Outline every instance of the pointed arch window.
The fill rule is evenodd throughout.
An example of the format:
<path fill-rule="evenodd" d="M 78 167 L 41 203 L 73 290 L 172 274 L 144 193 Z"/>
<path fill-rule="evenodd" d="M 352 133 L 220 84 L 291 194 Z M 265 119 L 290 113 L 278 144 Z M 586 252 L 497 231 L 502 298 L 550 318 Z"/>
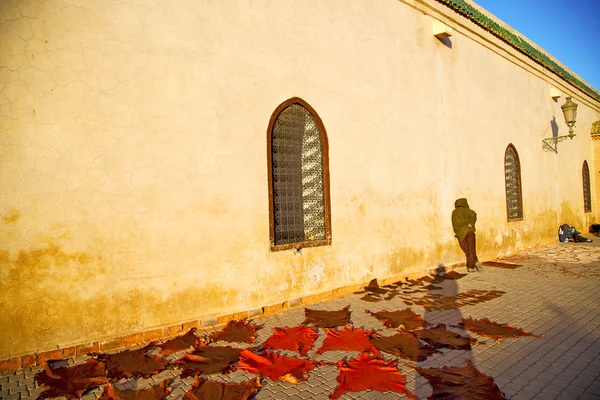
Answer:
<path fill-rule="evenodd" d="M 513 145 L 510 143 L 505 152 L 505 187 L 506 195 L 507 217 L 508 221 L 515 221 L 523 219 L 522 192 L 521 187 L 521 172 L 520 163 L 517 151 Z"/>
<path fill-rule="evenodd" d="M 582 171 L 583 192 L 584 202 L 584 212 L 592 212 L 591 200 L 590 179 L 589 170 L 588 166 L 587 161 L 584 160 Z"/>
<path fill-rule="evenodd" d="M 284 102 L 274 111 L 269 123 L 267 144 L 268 148 L 269 203 L 270 225 L 270 245 L 272 251 L 327 245 L 331 245 L 331 230 L 329 188 L 328 143 L 326 132 L 321 119 L 310 105 L 300 98 L 293 98 Z"/>

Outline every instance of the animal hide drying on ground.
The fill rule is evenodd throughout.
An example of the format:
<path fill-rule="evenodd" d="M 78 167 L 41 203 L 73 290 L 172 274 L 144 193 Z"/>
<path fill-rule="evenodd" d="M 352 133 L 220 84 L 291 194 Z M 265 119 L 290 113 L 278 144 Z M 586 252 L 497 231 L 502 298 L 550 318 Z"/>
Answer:
<path fill-rule="evenodd" d="M 387 328 L 401 328 L 410 331 L 431 325 L 426 321 L 422 317 L 411 310 L 410 308 L 405 308 L 407 309 L 395 311 L 387 311 L 383 310 L 378 312 L 372 312 L 365 309 L 365 313 L 369 314 L 381 321 Z"/>
<path fill-rule="evenodd" d="M 427 379 L 433 387 L 433 393 L 427 399 L 473 400 L 504 400 L 505 398 L 503 394 L 494 382 L 493 378 L 482 373 L 475 368 L 470 360 L 467 360 L 467 367 L 454 367 L 432 368 L 428 369 L 416 367 L 417 372 Z"/>
<path fill-rule="evenodd" d="M 153 355 L 145 354 L 150 350 L 156 346 L 152 343 L 143 348 L 135 350 L 126 350 L 112 354 L 102 354 L 98 355 L 98 359 L 106 364 L 107 375 L 113 382 L 123 378 L 127 379 L 133 377 L 137 378 L 142 377 L 147 378 L 164 370 L 169 361 Z"/>
<path fill-rule="evenodd" d="M 419 298 L 413 297 L 400 297 L 404 300 L 410 301 L 416 305 L 422 306 L 426 311 L 443 310 L 449 310 L 459 308 L 468 305 L 473 305 L 493 300 L 505 294 L 505 292 L 494 290 L 489 291 L 476 289 L 472 289 L 465 292 L 461 292 L 455 295 L 445 295 L 434 293 L 429 293 Z"/>
<path fill-rule="evenodd" d="M 87 390 L 108 382 L 105 372 L 105 364 L 92 358 L 86 361 L 86 363 L 70 367 L 62 367 L 54 369 L 47 365 L 44 370 L 35 375 L 35 381 L 46 389 L 38 396 L 38 399 L 52 398 L 65 396 L 68 400 L 79 398 Z"/>
<path fill-rule="evenodd" d="M 191 376 L 196 376 L 202 374 L 227 373 L 233 369 L 232 364 L 238 361 L 242 350 L 231 347 L 205 346 L 200 346 L 191 353 L 187 353 L 180 359 L 174 362 L 174 365 L 183 370 L 181 375 L 182 379 Z"/>
<path fill-rule="evenodd" d="M 447 330 L 445 324 L 439 324 L 437 326 L 420 330 L 414 332 L 417 337 L 437 349 L 442 348 L 447 348 L 459 350 L 467 350 L 471 349 L 471 345 L 476 342 L 476 339 L 466 336 L 462 336 L 457 333 Z"/>
<path fill-rule="evenodd" d="M 254 343 L 256 336 L 256 331 L 262 328 L 262 325 L 256 325 L 243 320 L 235 320 L 229 322 L 223 329 L 212 334 L 209 338 L 214 341 L 241 342 L 250 343 Z"/>
<path fill-rule="evenodd" d="M 400 332 L 392 336 L 374 336 L 369 339 L 372 344 L 379 350 L 397 356 L 419 362 L 424 360 L 434 353 L 439 353 L 439 351 L 429 345 L 421 343 L 413 333 L 407 332 Z"/>
<path fill-rule="evenodd" d="M 521 264 L 512 264 L 497 262 L 492 261 L 488 261 L 482 263 L 483 266 L 492 267 L 494 267 L 506 269 L 515 269 L 523 265 Z"/>
<path fill-rule="evenodd" d="M 322 363 L 308 360 L 291 357 L 281 356 L 275 353 L 266 352 L 261 355 L 255 354 L 247 350 L 243 350 L 240 356 L 240 363 L 236 365 L 236 369 L 240 369 L 252 373 L 259 374 L 264 377 L 274 381 L 278 379 L 281 379 L 294 384 L 308 379 L 308 373 L 318 365 L 322 365 Z"/>
<path fill-rule="evenodd" d="M 206 380 L 200 377 L 197 377 L 192 386 L 191 390 L 185 393 L 184 399 L 191 400 L 247 400 L 254 396 L 260 391 L 261 387 L 260 380 L 257 378 L 241 383 L 225 383 Z"/>
<path fill-rule="evenodd" d="M 374 345 L 368 339 L 374 335 L 375 331 L 369 330 L 368 331 L 358 328 L 351 327 L 338 330 L 329 328 L 326 329 L 326 337 L 321 347 L 317 351 L 318 354 L 333 350 L 352 351 L 359 351 L 361 352 L 374 349 Z"/>
<path fill-rule="evenodd" d="M 340 326 L 345 326 L 351 323 L 350 319 L 351 315 L 350 307 L 349 305 L 338 311 L 312 310 L 305 307 L 305 320 L 302 325 L 307 325 L 311 324 L 321 328 L 332 328 Z"/>
<path fill-rule="evenodd" d="M 440 275 L 441 278 L 445 280 L 448 279 L 453 280 L 457 280 L 462 278 L 466 276 L 467 274 L 460 273 L 456 271 L 448 271 L 450 272 L 446 272 L 444 275 Z"/>
<path fill-rule="evenodd" d="M 378 302 L 384 299 L 382 296 L 368 293 L 359 299 L 361 300 L 369 302 Z"/>
<path fill-rule="evenodd" d="M 509 338 L 513 338 L 525 336 L 534 336 L 532 337 L 542 338 L 542 337 L 519 328 L 513 327 L 508 324 L 501 324 L 491 321 L 487 318 L 479 319 L 463 318 L 459 326 L 465 329 L 484 337 L 488 337 L 498 341 L 501 339 Z"/>
<path fill-rule="evenodd" d="M 372 356 L 368 353 L 362 353 L 357 358 L 349 360 L 341 360 L 336 364 L 341 373 L 337 378 L 338 385 L 334 392 L 329 396 L 332 399 L 336 399 L 346 392 L 357 392 L 367 390 L 373 390 L 382 392 L 387 391 L 391 391 L 396 393 L 405 394 L 410 398 L 416 398 L 406 387 L 406 379 L 400 372 L 397 367 L 398 361 L 388 361 L 376 356 Z"/>
<path fill-rule="evenodd" d="M 143 389 L 133 390 L 122 390 L 111 385 L 107 385 L 104 389 L 103 393 L 99 400 L 165 400 L 171 391 L 169 385 L 172 381 L 172 379 L 165 379 L 160 384 L 151 386 Z"/>
<path fill-rule="evenodd" d="M 295 351 L 299 351 L 300 355 L 305 356 L 312 347 L 315 341 L 318 337 L 318 334 L 315 329 L 306 326 L 290 327 L 280 328 L 276 327 L 272 336 L 263 344 L 263 348 L 268 349 L 279 349 Z"/>
<path fill-rule="evenodd" d="M 359 299 L 369 302 L 377 302 L 383 300 L 390 300 L 400 293 L 397 288 L 401 286 L 396 284 L 390 284 L 383 287 L 380 287 L 375 278 L 368 284 L 370 285 L 364 287 L 362 291 L 355 292 L 355 294 L 360 294 L 367 293 Z"/>
<path fill-rule="evenodd" d="M 183 350 L 188 349 L 200 343 L 201 339 L 194 334 L 197 328 L 191 328 L 186 334 L 167 341 L 160 345 L 156 346 L 161 348 L 159 353 L 163 355 L 167 355 Z"/>

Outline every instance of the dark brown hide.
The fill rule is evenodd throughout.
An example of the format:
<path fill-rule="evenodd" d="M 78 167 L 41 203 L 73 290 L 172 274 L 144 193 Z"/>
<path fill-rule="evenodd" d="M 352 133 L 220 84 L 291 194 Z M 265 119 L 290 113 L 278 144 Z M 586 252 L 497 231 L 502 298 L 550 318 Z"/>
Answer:
<path fill-rule="evenodd" d="M 461 350 L 467 350 L 471 349 L 471 344 L 477 341 L 476 339 L 466 336 L 462 336 L 454 332 L 448 331 L 445 324 L 439 324 L 437 326 L 420 330 L 414 332 L 419 339 L 423 340 L 437 349 L 440 348 L 447 348 Z"/>
<path fill-rule="evenodd" d="M 238 361 L 242 349 L 238 349 L 231 347 L 201 346 L 191 353 L 187 353 L 180 359 L 172 363 L 183 370 L 181 377 L 185 378 L 189 376 L 196 376 L 202 374 L 227 373 L 233 369 L 232 364 Z"/>
<path fill-rule="evenodd" d="M 341 360 L 336 364 L 341 373 L 337 378 L 338 386 L 335 390 L 329 397 L 332 399 L 336 399 L 346 392 L 356 392 L 368 390 L 373 390 L 382 392 L 389 391 L 402 394 L 406 394 L 409 398 L 416 399 L 416 397 L 405 388 L 406 378 L 401 374 L 397 367 L 398 361 L 386 361 L 379 357 L 369 355 L 369 353 L 362 353 L 357 358 L 349 360 Z"/>
<path fill-rule="evenodd" d="M 388 289 L 382 288 L 379 285 L 376 279 L 371 280 L 368 285 L 364 287 L 364 291 L 365 290 L 372 293 L 379 294 L 386 294 L 388 291 Z"/>
<path fill-rule="evenodd" d="M 364 301 L 371 302 L 377 302 L 383 300 L 383 298 L 379 296 L 370 294 L 367 294 L 360 298 L 360 299 Z"/>
<path fill-rule="evenodd" d="M 117 388 L 112 385 L 107 385 L 104 389 L 103 393 L 99 400 L 162 400 L 166 399 L 171 390 L 168 386 L 171 383 L 172 379 L 167 379 L 162 381 L 159 385 L 155 385 L 144 389 L 134 390 L 122 390 Z"/>
<path fill-rule="evenodd" d="M 142 377 L 147 378 L 160 372 L 165 369 L 168 361 L 160 357 L 144 354 L 156 346 L 153 343 L 143 348 L 135 350 L 126 350 L 113 354 L 102 354 L 98 355 L 98 359 L 106 364 L 107 375 L 113 382 L 122 378 L 127 379 L 133 377 L 137 378 Z"/>
<path fill-rule="evenodd" d="M 317 365 L 321 365 L 321 363 L 308 360 L 291 357 L 281 356 L 275 353 L 266 352 L 262 355 L 255 354 L 247 350 L 243 350 L 240 356 L 240 363 L 235 367 L 248 372 L 260 375 L 274 381 L 280 379 L 296 384 L 300 381 L 308 380 L 308 372 L 315 368 Z"/>
<path fill-rule="evenodd" d="M 51 398 L 65 396 L 68 400 L 79 398 L 87 390 L 108 382 L 108 380 L 105 375 L 105 364 L 92 358 L 85 363 L 71 367 L 62 367 L 54 369 L 47 365 L 43 371 L 36 374 L 35 379 L 38 384 L 42 385 L 45 389 L 37 399 Z"/>
<path fill-rule="evenodd" d="M 262 328 L 262 325 L 251 324 L 244 320 L 235 320 L 229 322 L 222 330 L 214 333 L 209 338 L 214 341 L 220 341 L 254 343 L 256 336 L 256 331 Z"/>
<path fill-rule="evenodd" d="M 429 381 L 433 388 L 433 394 L 428 399 L 472 400 L 504 400 L 505 398 L 503 394 L 494 382 L 493 378 L 484 374 L 479 371 L 472 365 L 471 361 L 467 360 L 467 367 L 452 367 L 434 368 L 428 369 L 416 367 L 416 371 Z"/>
<path fill-rule="evenodd" d="M 409 279 L 408 278 L 406 282 L 409 287 L 422 286 L 426 286 L 429 284 L 441 283 L 445 279 L 440 275 L 427 275 L 429 276 L 424 276 L 415 280 Z"/>
<path fill-rule="evenodd" d="M 186 334 L 167 341 L 161 345 L 157 346 L 161 348 L 159 353 L 163 355 L 167 355 L 183 350 L 188 349 L 194 346 L 200 342 L 200 338 L 195 335 L 196 328 L 191 328 Z"/>
<path fill-rule="evenodd" d="M 543 337 L 525 331 L 522 329 L 514 327 L 508 324 L 501 324 L 493 322 L 486 318 L 477 320 L 469 318 L 463 319 L 460 325 L 466 329 L 479 335 L 497 340 L 508 338 L 514 338 L 524 336 L 531 336 L 539 338 Z"/>
<path fill-rule="evenodd" d="M 413 303 L 424 307 L 426 311 L 443 310 L 447 310 L 459 308 L 468 305 L 473 305 L 493 300 L 505 294 L 505 292 L 495 290 L 489 291 L 476 289 L 472 289 L 465 292 L 458 293 L 457 295 L 446 296 L 438 293 L 429 293 L 419 298 L 411 298 Z"/>
<path fill-rule="evenodd" d="M 327 351 L 333 350 L 352 351 L 358 351 L 362 352 L 374 348 L 373 344 L 368 340 L 375 332 L 371 330 L 366 331 L 362 329 L 352 327 L 338 330 L 327 328 L 326 331 L 326 337 L 320 349 L 316 350 L 319 355 Z"/>
<path fill-rule="evenodd" d="M 185 393 L 184 398 L 188 400 L 245 400 L 249 399 L 258 393 L 262 387 L 258 378 L 253 379 L 240 384 L 225 383 L 206 380 L 200 377 L 197 377 L 192 386 L 190 391 Z"/>
<path fill-rule="evenodd" d="M 530 256 L 525 256 L 513 255 L 515 256 L 511 256 L 503 257 L 502 260 L 512 264 L 519 264 L 524 262 L 522 261 L 526 261 L 534 259 L 534 257 Z"/>
<path fill-rule="evenodd" d="M 379 350 L 384 352 L 415 361 L 423 361 L 429 357 L 430 355 L 439 351 L 429 345 L 423 344 L 410 332 L 400 332 L 392 336 L 374 336 L 369 339 L 372 344 Z"/>
<path fill-rule="evenodd" d="M 482 262 L 483 267 L 484 266 L 491 267 L 495 267 L 507 269 L 515 269 L 523 265 L 521 264 L 512 264 L 497 262 L 492 261 Z"/>
<path fill-rule="evenodd" d="M 413 312 L 410 308 L 405 308 L 407 309 L 389 312 L 389 311 L 372 312 L 368 310 L 364 312 L 370 314 L 379 320 L 388 328 L 401 328 L 410 331 L 431 325 L 419 315 Z"/>
<path fill-rule="evenodd" d="M 349 311 L 350 306 L 349 305 L 340 310 L 334 311 L 314 310 L 305 308 L 305 318 L 304 325 L 312 324 L 321 328 L 331 328 L 340 326 L 344 326 L 351 323 L 350 319 L 351 315 L 351 311 Z"/>
<path fill-rule="evenodd" d="M 299 351 L 300 355 L 305 356 L 312 347 L 314 342 L 319 337 L 315 329 L 305 326 L 297 326 L 299 327 L 285 328 L 275 328 L 272 336 L 263 344 L 263 348 L 282 349 L 286 350 Z"/>
<path fill-rule="evenodd" d="M 459 273 L 456 271 L 451 271 L 444 274 L 445 275 L 440 275 L 441 278 L 445 280 L 447 279 L 450 280 L 457 280 L 462 278 L 468 274 L 465 274 Z"/>

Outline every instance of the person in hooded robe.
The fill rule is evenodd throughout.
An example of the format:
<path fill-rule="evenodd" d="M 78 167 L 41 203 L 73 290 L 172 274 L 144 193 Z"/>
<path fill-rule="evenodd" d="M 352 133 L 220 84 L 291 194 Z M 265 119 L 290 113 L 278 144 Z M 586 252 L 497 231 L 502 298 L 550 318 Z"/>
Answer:
<path fill-rule="evenodd" d="M 452 223 L 455 236 L 458 240 L 461 248 L 466 255 L 467 271 L 472 272 L 478 271 L 482 273 L 483 269 L 479 261 L 476 252 L 476 230 L 475 225 L 477 220 L 477 216 L 476 212 L 470 209 L 466 198 L 460 198 L 455 201 L 455 208 L 452 213 Z"/>

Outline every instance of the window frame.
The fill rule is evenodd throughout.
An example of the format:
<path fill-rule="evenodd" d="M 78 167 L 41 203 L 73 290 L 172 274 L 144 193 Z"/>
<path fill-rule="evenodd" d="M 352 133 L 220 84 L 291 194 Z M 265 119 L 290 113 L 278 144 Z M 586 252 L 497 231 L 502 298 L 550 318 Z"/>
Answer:
<path fill-rule="evenodd" d="M 592 212 L 592 207 L 591 186 L 589 168 L 588 164 L 585 159 L 582 166 L 582 183 L 583 189 L 584 209 L 584 213 L 588 213 Z M 586 205 L 586 195 L 587 193 L 587 198 L 589 202 Z M 586 182 L 585 175 L 587 172 L 587 187 Z"/>
<path fill-rule="evenodd" d="M 315 110 L 305 101 L 298 97 L 292 97 L 282 103 L 275 109 L 270 118 L 267 133 L 268 194 L 269 200 L 269 218 L 270 252 L 294 249 L 298 250 L 303 248 L 332 245 L 331 222 L 330 187 L 329 168 L 329 154 L 328 137 L 323 122 Z M 275 226 L 274 203 L 273 174 L 273 150 L 272 146 L 273 130 L 277 118 L 282 111 L 293 104 L 296 104 L 306 109 L 314 119 L 321 136 L 321 149 L 322 155 L 324 212 L 325 224 L 325 239 L 275 245 Z"/>
<path fill-rule="evenodd" d="M 505 193 L 505 198 L 507 217 L 507 222 L 512 222 L 521 221 L 524 219 L 522 191 L 522 183 L 521 164 L 519 155 L 514 145 L 511 143 L 506 147 L 503 163 L 504 161 L 504 171 Z M 510 217 L 509 210 L 509 199 L 507 187 L 507 180 L 506 159 L 509 149 L 512 149 L 515 155 L 517 163 L 518 184 L 519 196 L 519 206 L 520 215 L 517 217 Z"/>

